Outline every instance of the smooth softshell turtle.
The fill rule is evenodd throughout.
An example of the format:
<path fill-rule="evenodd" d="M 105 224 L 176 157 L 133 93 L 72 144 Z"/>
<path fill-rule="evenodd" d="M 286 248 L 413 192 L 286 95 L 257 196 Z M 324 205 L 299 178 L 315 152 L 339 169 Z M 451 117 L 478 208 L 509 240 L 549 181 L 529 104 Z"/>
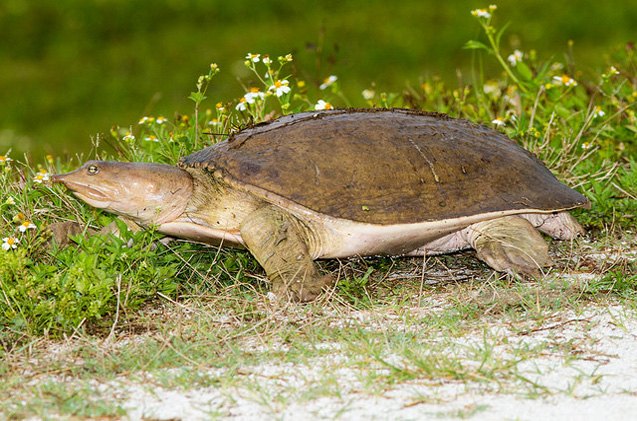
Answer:
<path fill-rule="evenodd" d="M 240 131 L 224 141 L 182 158 L 178 167 L 158 164 L 90 161 L 74 172 L 52 177 L 90 205 L 128 218 L 144 227 L 152 226 L 167 235 L 210 244 L 246 247 L 265 270 L 275 294 L 302 301 L 311 300 L 333 281 L 329 275 L 320 275 L 314 259 L 375 255 L 400 255 L 419 256 L 475 248 L 478 257 L 497 270 L 534 273 L 551 263 L 547 245 L 537 230 L 561 240 L 572 239 L 584 231 L 567 210 L 590 204 L 584 196 L 559 182 L 536 157 L 496 130 L 440 114 L 401 110 L 334 110 L 290 115 Z"/>

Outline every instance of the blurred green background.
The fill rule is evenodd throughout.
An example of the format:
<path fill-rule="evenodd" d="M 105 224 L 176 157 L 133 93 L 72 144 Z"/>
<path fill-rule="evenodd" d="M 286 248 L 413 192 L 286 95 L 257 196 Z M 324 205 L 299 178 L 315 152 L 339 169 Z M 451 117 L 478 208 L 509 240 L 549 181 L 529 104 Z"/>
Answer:
<path fill-rule="evenodd" d="M 112 125 L 132 126 L 145 114 L 172 116 L 177 112 L 191 113 L 193 104 L 187 99 L 199 74 L 207 72 L 209 63 L 216 62 L 222 69 L 208 93 L 212 103 L 241 96 L 243 91 L 240 81 L 247 75 L 242 58 L 249 52 L 268 53 L 273 56 L 294 53 L 296 75 L 316 87 L 325 76 L 335 74 L 352 105 L 364 105 L 360 92 L 374 83 L 383 91 L 396 91 L 436 74 L 453 86 L 458 84 L 458 72 L 469 82 L 473 53 L 462 48 L 465 42 L 480 35 L 479 26 L 469 11 L 490 3 L 465 0 L 452 1 L 300 0 L 263 1 L 207 0 L 1 0 L 0 13 L 0 155 L 11 149 L 14 158 L 28 151 L 37 162 L 46 153 L 88 153 L 96 133 L 107 133 Z M 495 22 L 498 27 L 510 21 L 502 46 L 507 49 L 537 50 L 541 59 L 562 58 L 568 53 L 581 71 L 594 73 L 607 67 L 610 54 L 637 38 L 637 0 L 498 1 Z M 497 76 L 498 69 L 489 65 L 484 71 Z M 571 51 L 568 40 L 575 40 Z"/>

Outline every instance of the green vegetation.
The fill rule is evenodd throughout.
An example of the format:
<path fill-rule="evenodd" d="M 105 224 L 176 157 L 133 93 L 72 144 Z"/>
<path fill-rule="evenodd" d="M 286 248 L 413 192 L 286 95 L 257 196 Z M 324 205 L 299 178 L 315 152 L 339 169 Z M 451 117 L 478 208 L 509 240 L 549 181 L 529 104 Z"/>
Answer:
<path fill-rule="evenodd" d="M 0 411 L 11 418 L 56 413 L 69 416 L 121 416 L 125 411 L 102 390 L 98 393 L 90 382 L 117 382 L 123 375 L 164 388 L 214 387 L 227 388 L 246 383 L 276 413 L 287 398 L 301 402 L 325 396 L 339 396 L 342 385 L 330 367 L 357 367 L 360 386 L 374 395 L 408 381 L 478 383 L 491 390 L 534 397 L 564 392 L 528 377 L 523 364 L 548 350 L 567 361 L 581 345 L 557 339 L 537 344 L 511 343 L 508 336 L 484 332 L 484 325 L 501 320 L 515 334 L 528 335 L 561 312 L 583 313 L 586 305 L 616 303 L 634 310 L 637 300 L 634 253 L 636 242 L 633 230 L 637 216 L 637 85 L 637 64 L 633 49 L 622 50 L 603 71 L 587 76 L 572 61 L 546 60 L 536 53 L 502 48 L 503 30 L 494 26 L 494 7 L 473 12 L 484 33 L 464 45 L 477 58 L 471 83 L 455 89 L 438 77 L 426 78 L 398 93 L 379 84 L 363 86 L 363 104 L 372 107 L 405 107 L 434 110 L 496 126 L 540 157 L 560 178 L 589 196 L 593 208 L 576 212 L 593 243 L 552 244 L 557 250 L 557 268 L 543 279 L 523 280 L 495 273 L 463 254 L 429 259 L 379 259 L 323 262 L 323 268 L 340 274 L 339 284 L 330 299 L 316 304 L 278 308 L 266 298 L 267 287 L 260 269 L 247 252 L 213 249 L 183 242 L 161 243 L 155 232 L 129 232 L 120 224 L 122 235 L 76 235 L 70 246 L 60 249 L 48 241 L 47 227 L 56 222 L 76 221 L 94 230 L 111 224 L 116 218 L 86 206 L 49 181 L 50 173 L 67 171 L 80 164 L 49 155 L 41 166 L 0 155 L 0 239 L 0 358 Z M 218 94 L 225 68 L 214 64 L 198 78 L 189 97 L 192 113 L 142 115 L 137 124 L 115 127 L 94 146 L 99 158 L 175 163 L 179 157 L 216 142 L 248 124 L 294 112 L 350 105 L 348 81 L 339 76 L 312 82 L 292 54 L 248 54 L 241 58 L 244 90 L 240 99 Z M 317 381 L 304 380 L 308 387 L 266 391 L 249 374 L 258 363 L 313 365 L 314 358 L 328 358 L 334 353 L 324 345 L 334 345 L 347 362 L 329 361 Z M 46 357 L 47 346 L 59 344 L 62 338 L 77 338 L 61 357 Z M 482 333 L 482 342 L 463 345 L 459 339 Z M 616 254 L 610 264 L 590 257 L 596 253 Z M 72 379 L 73 385 L 61 389 L 57 377 Z M 594 278 L 568 278 L 582 273 L 593 274 Z M 482 410 L 469 407 L 463 417 Z M 219 368 L 215 375 L 199 369 Z M 110 345 L 119 337 L 133 339 Z"/>
<path fill-rule="evenodd" d="M 4 251 L 0 254 L 0 276 L 3 296 L 0 318 L 8 328 L 0 339 L 6 345 L 17 336 L 47 333 L 56 336 L 68 334 L 85 324 L 89 328 L 121 311 L 127 314 L 158 294 L 173 298 L 190 293 L 189 289 L 203 281 L 212 289 L 232 282 L 243 283 L 244 270 L 255 271 L 255 265 L 246 254 L 231 252 L 209 253 L 214 257 L 185 257 L 191 254 L 207 254 L 197 246 L 184 243 L 168 247 L 158 243 L 155 233 L 129 233 L 120 238 L 112 236 L 77 236 L 75 246 L 59 249 L 50 246 L 45 234 L 47 225 L 60 220 L 77 220 L 87 226 L 105 226 L 114 218 L 82 205 L 57 186 L 48 187 L 49 173 L 66 171 L 78 163 L 67 165 L 50 156 L 47 165 L 35 169 L 2 156 L 3 219 L 1 225 Z M 563 179 L 589 195 L 594 209 L 578 211 L 578 217 L 591 229 L 605 229 L 611 224 L 620 229 L 633 226 L 637 212 L 637 163 L 629 158 L 637 153 L 635 104 L 637 93 L 632 83 L 635 72 L 635 57 L 629 53 L 594 81 L 576 80 L 567 74 L 562 63 L 542 62 L 517 50 L 506 58 L 498 47 L 503 31 L 492 27 L 492 9 L 484 9 L 476 18 L 486 34 L 487 42 L 469 41 L 465 48 L 484 50 L 504 68 L 506 78 L 481 80 L 473 87 L 449 90 L 440 79 L 427 81 L 401 95 L 368 88 L 364 93 L 369 106 L 433 109 L 475 121 L 490 121 L 535 153 Z M 116 152 L 115 159 L 175 163 L 179 157 L 224 138 L 233 130 L 277 115 L 315 109 L 328 109 L 343 101 L 341 82 L 335 77 L 326 79 L 319 88 L 320 98 L 301 81 L 290 75 L 291 54 L 274 57 L 250 52 L 243 60 L 253 76 L 239 100 L 220 101 L 206 98 L 222 69 L 213 63 L 208 73 L 200 76 L 190 97 L 194 104 L 194 115 L 179 115 L 173 120 L 160 116 L 144 116 L 132 129 L 114 127 L 109 135 Z M 371 267 L 358 277 L 343 281 L 338 289 L 345 300 L 357 305 L 370 305 L 369 287 Z M 185 265 L 196 268 L 194 280 L 191 270 L 180 270 Z"/>
<path fill-rule="evenodd" d="M 113 123 L 128 127 L 142 114 L 173 116 L 175 112 L 188 113 L 191 107 L 185 95 L 205 62 L 214 59 L 224 70 L 211 90 L 216 98 L 231 98 L 241 94 L 241 82 L 249 76 L 237 52 L 262 51 L 277 55 L 293 52 L 296 64 L 289 71 L 315 90 L 330 73 L 339 76 L 344 93 L 353 107 L 365 104 L 360 91 L 375 86 L 394 93 L 418 85 L 422 79 L 436 74 L 452 87 L 472 81 L 473 57 L 461 49 L 464 43 L 479 32 L 466 11 L 481 5 L 473 0 L 458 0 L 450 2 L 358 0 L 340 1 L 285 0 L 255 4 L 251 1 L 201 0 L 62 0 L 58 1 L 7 0 L 0 3 L 0 25 L 3 35 L 0 52 L 0 154 L 11 148 L 17 157 L 28 151 L 40 163 L 45 152 L 73 156 L 91 151 L 91 138 L 107 133 Z M 498 25 L 513 24 L 502 39 L 502 48 L 508 54 L 517 48 L 531 53 L 534 48 L 540 61 L 556 59 L 566 64 L 569 75 L 578 80 L 596 75 L 623 50 L 627 41 L 634 41 L 637 3 L 622 0 L 557 2 L 549 0 L 523 2 L 506 0 L 499 3 Z M 489 75 L 496 73 L 498 63 L 488 59 L 484 64 Z"/>

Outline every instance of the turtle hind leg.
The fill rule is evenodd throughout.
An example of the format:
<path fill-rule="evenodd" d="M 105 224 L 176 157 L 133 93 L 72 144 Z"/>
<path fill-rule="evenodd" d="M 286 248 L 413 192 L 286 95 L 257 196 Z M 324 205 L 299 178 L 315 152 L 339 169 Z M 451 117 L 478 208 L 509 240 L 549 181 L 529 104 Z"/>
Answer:
<path fill-rule="evenodd" d="M 280 298 L 303 302 L 314 300 L 323 291 L 333 285 L 333 278 L 328 275 L 321 275 L 309 253 L 301 223 L 291 215 L 272 206 L 265 206 L 248 215 L 240 227 L 241 236 L 248 249 L 264 269 L 272 284 L 272 292 Z"/>
<path fill-rule="evenodd" d="M 476 251 L 478 257 L 494 269 L 498 271 L 509 272 L 511 271 L 533 275 L 539 274 L 542 268 L 553 264 L 548 254 L 548 245 L 537 230 L 525 219 L 515 216 L 508 216 L 471 225 L 466 231 L 469 243 Z"/>

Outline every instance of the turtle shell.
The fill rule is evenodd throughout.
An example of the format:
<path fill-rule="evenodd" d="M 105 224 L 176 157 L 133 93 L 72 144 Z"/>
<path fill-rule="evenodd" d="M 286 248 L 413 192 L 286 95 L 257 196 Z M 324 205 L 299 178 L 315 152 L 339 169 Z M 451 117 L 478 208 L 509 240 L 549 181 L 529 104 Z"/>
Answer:
<path fill-rule="evenodd" d="M 227 140 L 204 149 L 182 159 L 179 166 L 218 171 L 235 184 L 257 187 L 256 191 L 278 196 L 278 204 L 294 202 L 317 212 L 339 218 L 366 223 L 386 225 L 440 220 L 508 210 L 558 211 L 588 205 L 587 199 L 562 183 L 532 154 L 504 135 L 492 129 L 441 114 L 401 110 L 369 110 L 336 110 L 289 115 L 269 123 L 257 125 L 234 134 Z"/>

